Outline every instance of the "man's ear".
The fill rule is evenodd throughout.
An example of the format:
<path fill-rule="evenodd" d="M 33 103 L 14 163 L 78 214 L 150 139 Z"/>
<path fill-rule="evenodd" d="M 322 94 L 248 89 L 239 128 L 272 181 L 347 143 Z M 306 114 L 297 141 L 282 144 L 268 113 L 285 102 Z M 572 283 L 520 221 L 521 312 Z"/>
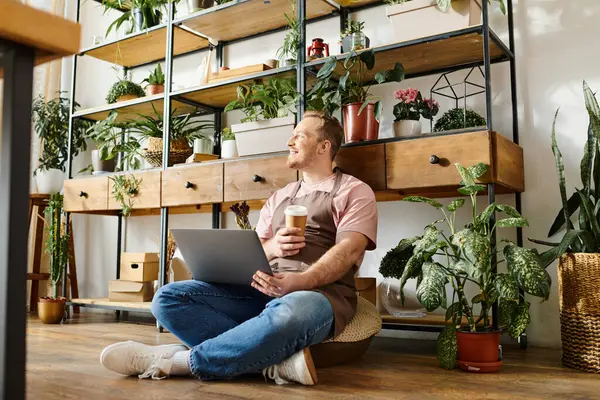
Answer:
<path fill-rule="evenodd" d="M 319 149 L 319 154 L 323 154 L 331 151 L 332 145 L 331 147 L 331 142 L 328 140 L 324 140 L 320 145 L 318 151 Z"/>

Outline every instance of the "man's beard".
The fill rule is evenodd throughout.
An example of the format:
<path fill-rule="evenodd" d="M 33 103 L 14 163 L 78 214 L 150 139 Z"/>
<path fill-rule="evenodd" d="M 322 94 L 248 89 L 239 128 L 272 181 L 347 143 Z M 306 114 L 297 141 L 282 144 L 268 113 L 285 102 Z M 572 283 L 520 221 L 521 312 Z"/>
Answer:
<path fill-rule="evenodd" d="M 294 169 L 300 170 L 312 164 L 313 161 L 316 157 L 316 145 L 314 148 L 304 152 L 304 156 L 299 159 L 297 155 L 293 161 L 288 158 L 287 163 L 288 167 Z"/>

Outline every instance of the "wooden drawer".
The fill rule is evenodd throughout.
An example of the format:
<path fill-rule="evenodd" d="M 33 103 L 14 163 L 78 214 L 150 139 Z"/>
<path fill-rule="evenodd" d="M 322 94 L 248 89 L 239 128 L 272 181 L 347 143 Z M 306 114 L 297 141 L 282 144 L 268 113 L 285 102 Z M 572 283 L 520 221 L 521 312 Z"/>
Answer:
<path fill-rule="evenodd" d="M 340 150 L 335 159 L 335 164 L 345 173 L 353 176 L 369 185 L 375 191 L 386 190 L 385 151 L 384 144 L 364 146 L 344 148 Z"/>
<path fill-rule="evenodd" d="M 287 156 L 280 156 L 276 157 L 228 162 L 224 164 L 224 202 L 244 200 L 265 199 L 271 196 L 273 192 L 284 187 L 291 182 L 297 181 L 298 177 L 297 171 L 287 167 Z"/>
<path fill-rule="evenodd" d="M 479 182 L 484 183 L 497 182 L 513 190 L 522 191 L 524 187 L 522 149 L 518 146 L 499 135 L 486 131 L 402 141 L 386 144 L 386 165 L 387 185 L 388 189 L 419 189 L 449 186 L 458 186 L 461 179 L 455 166 L 456 162 L 467 168 L 481 161 L 489 167 L 488 172 L 480 178 Z M 434 155 L 438 160 L 430 160 Z"/>
<path fill-rule="evenodd" d="M 223 201 L 223 163 L 215 163 L 213 164 L 170 168 L 164 171 L 162 175 L 162 205 L 168 207 L 209 203 L 219 203 Z"/>
<path fill-rule="evenodd" d="M 65 180 L 64 185 L 64 210 L 70 212 L 93 211 L 103 211 L 107 210 L 108 202 L 108 177 L 97 177 Z"/>
<path fill-rule="evenodd" d="M 142 172 L 118 174 L 128 177 L 132 175 L 137 179 L 141 179 L 138 192 L 139 193 L 132 198 L 132 209 L 138 209 L 159 208 L 161 199 L 161 171 L 150 171 L 146 172 Z M 121 209 L 121 204 L 114 199 L 113 192 L 114 184 L 113 180 L 109 178 L 108 193 L 108 208 L 112 210 L 117 210 Z"/>

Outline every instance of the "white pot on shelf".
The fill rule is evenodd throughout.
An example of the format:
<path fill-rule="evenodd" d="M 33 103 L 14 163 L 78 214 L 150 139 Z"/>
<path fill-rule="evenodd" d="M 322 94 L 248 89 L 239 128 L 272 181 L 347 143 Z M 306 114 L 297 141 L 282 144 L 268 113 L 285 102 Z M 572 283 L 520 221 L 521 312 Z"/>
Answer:
<path fill-rule="evenodd" d="M 295 125 L 295 115 L 285 117 L 272 119 L 263 121 L 250 122 L 232 125 L 231 128 L 236 137 L 237 149 L 240 156 L 244 156 L 280 152 L 288 150 L 287 143 L 291 136 Z"/>
<path fill-rule="evenodd" d="M 236 140 L 227 140 L 222 142 L 221 149 L 221 158 L 224 159 L 234 158 L 238 157 L 238 154 Z"/>
<path fill-rule="evenodd" d="M 49 194 L 59 192 L 62 190 L 64 181 L 64 173 L 59 169 L 55 169 L 41 170 L 41 169 L 37 171 L 35 178 L 38 191 L 38 193 Z"/>
<path fill-rule="evenodd" d="M 395 121 L 393 125 L 394 131 L 394 137 L 408 137 L 419 136 L 422 132 L 421 125 L 419 121 L 411 120 L 403 120 L 399 121 Z"/>
<path fill-rule="evenodd" d="M 481 24 L 481 0 L 452 0 L 450 7 L 446 12 L 441 11 L 437 5 L 437 0 L 414 0 L 401 4 L 394 5 L 386 8 L 386 14 L 389 19 L 392 26 L 394 39 L 395 42 L 401 42 L 421 38 L 465 28 L 472 26 Z"/>

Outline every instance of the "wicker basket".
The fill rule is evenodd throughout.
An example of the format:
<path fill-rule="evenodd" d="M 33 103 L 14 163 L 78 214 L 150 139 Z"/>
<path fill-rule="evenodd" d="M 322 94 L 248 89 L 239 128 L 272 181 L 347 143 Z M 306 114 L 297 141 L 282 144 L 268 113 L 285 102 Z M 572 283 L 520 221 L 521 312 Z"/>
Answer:
<path fill-rule="evenodd" d="M 588 372 L 600 373 L 600 254 L 576 253 L 574 254 L 566 254 L 561 257 L 558 267 L 558 280 L 561 329 L 561 336 L 563 351 L 562 361 L 564 366 Z"/>
<path fill-rule="evenodd" d="M 185 163 L 186 159 L 192 155 L 193 151 L 192 147 L 189 146 L 187 139 L 179 139 L 175 140 L 171 140 L 170 147 L 168 166 L 173 166 L 174 164 Z M 148 163 L 154 167 L 162 167 L 163 147 L 163 142 L 162 138 L 156 138 L 150 137 L 148 140 L 148 148 L 144 150 L 143 157 Z"/>

